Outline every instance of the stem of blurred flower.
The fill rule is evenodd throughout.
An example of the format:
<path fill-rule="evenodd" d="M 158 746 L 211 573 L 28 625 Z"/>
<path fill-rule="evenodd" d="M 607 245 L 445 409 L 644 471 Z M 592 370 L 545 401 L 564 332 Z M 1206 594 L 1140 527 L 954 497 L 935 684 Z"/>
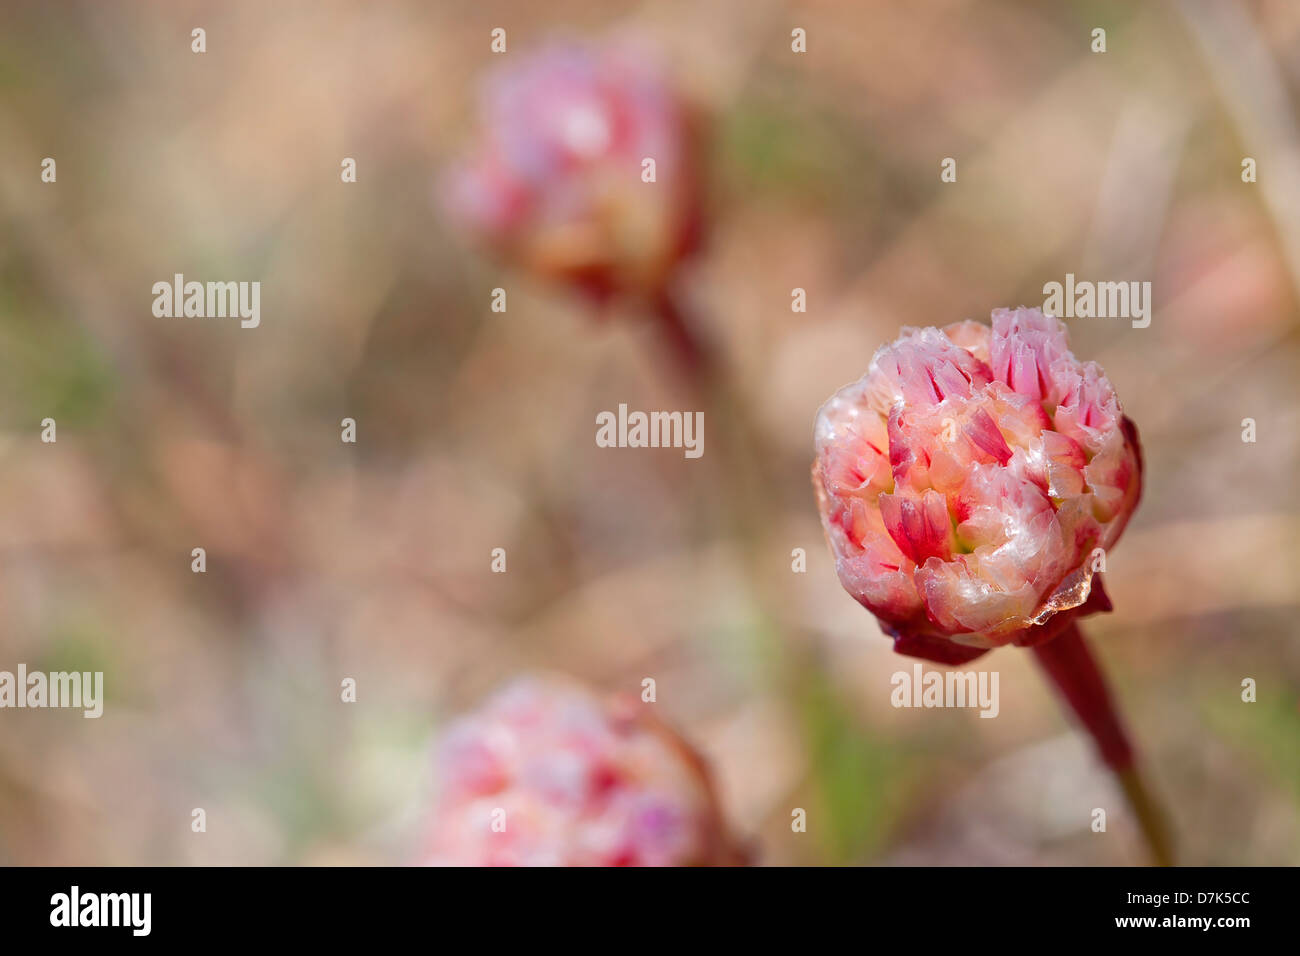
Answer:
<path fill-rule="evenodd" d="M 1032 648 L 1049 677 L 1096 743 L 1104 762 L 1116 774 L 1147 841 L 1155 863 L 1161 866 L 1173 865 L 1172 846 L 1165 814 L 1153 798 L 1143 782 L 1133 750 L 1096 661 L 1086 643 L 1077 623 L 1072 623 L 1064 632 Z"/>
<path fill-rule="evenodd" d="M 702 376 L 710 373 L 711 356 L 699 338 L 698 328 L 670 290 L 664 289 L 653 298 L 652 307 L 662 327 L 664 336 L 682 371 L 688 380 L 697 381 Z"/>
<path fill-rule="evenodd" d="M 774 503 L 781 501 L 783 488 L 771 466 L 780 457 L 770 452 L 753 414 L 754 403 L 700 332 L 706 327 L 695 311 L 684 304 L 687 300 L 665 287 L 650 304 L 663 327 L 662 333 L 677 359 L 677 368 L 696 397 L 705 402 L 710 421 L 726 424 L 713 431 L 724 480 L 711 482 L 717 511 L 732 536 L 738 567 L 742 570 L 747 586 L 745 595 L 755 616 L 747 630 L 755 642 L 754 653 L 771 675 L 772 686 L 794 706 L 805 709 L 806 688 L 823 678 L 810 654 L 794 636 L 786 609 L 775 597 L 779 592 L 772 579 L 773 567 L 787 567 L 769 558 L 774 551 L 770 524 L 758 518 L 771 513 Z M 827 786 L 815 767 L 806 769 L 784 794 L 774 793 L 766 810 L 755 815 L 752 827 L 779 814 L 788 822 L 786 795 Z M 760 858 L 757 839 L 738 837 L 732 865 L 756 866 Z M 807 728 L 810 746 L 817 743 Z"/>

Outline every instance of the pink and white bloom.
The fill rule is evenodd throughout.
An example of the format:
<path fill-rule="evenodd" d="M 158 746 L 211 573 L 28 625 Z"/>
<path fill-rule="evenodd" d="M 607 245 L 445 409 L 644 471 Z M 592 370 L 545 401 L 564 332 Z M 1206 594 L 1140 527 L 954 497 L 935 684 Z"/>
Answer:
<path fill-rule="evenodd" d="M 443 203 L 454 219 L 500 254 L 543 275 L 569 281 L 600 297 L 619 292 L 652 293 L 660 289 L 672 267 L 693 246 L 697 230 L 697 189 L 687 111 L 654 60 L 640 45 L 615 41 L 594 49 L 564 42 L 513 61 L 491 76 L 483 87 L 480 138 L 470 156 L 448 171 L 442 184 Z M 655 160 L 655 182 L 642 182 L 643 160 Z"/>
<path fill-rule="evenodd" d="M 1113 388 L 1098 364 L 1079 362 L 1070 351 L 1065 325 L 1036 309 L 994 310 L 991 328 L 969 320 L 943 328 L 905 328 L 897 341 L 878 350 L 864 378 L 839 390 L 817 413 L 813 475 L 822 521 L 844 588 L 879 618 L 898 651 L 944 663 L 962 663 L 1003 644 L 1033 645 L 1052 637 L 1078 615 L 1111 607 L 1094 572 L 1096 550 L 1114 546 L 1139 500 L 1142 466 L 1135 427 L 1123 414 Z"/>
<path fill-rule="evenodd" d="M 445 734 L 438 757 L 439 792 L 422 861 L 428 865 L 511 866 L 667 866 L 740 863 L 730 841 L 700 756 L 648 713 L 653 706 L 636 701 L 607 705 L 567 682 L 527 678 L 516 681 L 489 699 L 478 711 L 457 721 Z"/>

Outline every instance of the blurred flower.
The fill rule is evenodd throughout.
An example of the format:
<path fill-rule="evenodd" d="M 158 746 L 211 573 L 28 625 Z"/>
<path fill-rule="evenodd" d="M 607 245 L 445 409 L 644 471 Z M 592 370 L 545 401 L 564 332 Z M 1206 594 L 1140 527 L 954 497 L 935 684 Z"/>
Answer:
<path fill-rule="evenodd" d="M 568 281 L 599 297 L 625 292 L 653 295 L 661 290 L 672 268 L 694 245 L 698 219 L 697 188 L 686 109 L 645 49 L 616 41 L 597 49 L 557 43 L 500 70 L 483 87 L 481 138 L 471 156 L 449 170 L 442 183 L 442 202 L 455 220 L 507 258 L 542 275 Z M 655 182 L 642 181 L 644 159 L 655 161 Z"/>
<path fill-rule="evenodd" d="M 1142 485 L 1138 437 L 1100 366 L 1081 363 L 1070 353 L 1065 325 L 1037 309 L 994 310 L 991 328 L 968 320 L 942 329 L 905 328 L 899 340 L 878 350 L 864 378 L 837 391 L 817 416 L 813 475 L 821 516 L 843 587 L 877 616 L 899 652 L 957 665 L 1004 644 L 1036 645 L 1056 635 L 1080 614 L 1111 609 L 1094 571 L 1096 550 L 1112 548 L 1136 506 Z"/>
<path fill-rule="evenodd" d="M 645 866 L 732 864 L 742 862 L 729 841 L 707 773 L 698 755 L 636 702 L 606 706 L 580 689 L 563 682 L 527 678 L 516 681 L 488 700 L 478 711 L 457 721 L 446 733 L 438 758 L 440 794 L 431 821 L 431 833 L 422 861 L 430 865 Z"/>

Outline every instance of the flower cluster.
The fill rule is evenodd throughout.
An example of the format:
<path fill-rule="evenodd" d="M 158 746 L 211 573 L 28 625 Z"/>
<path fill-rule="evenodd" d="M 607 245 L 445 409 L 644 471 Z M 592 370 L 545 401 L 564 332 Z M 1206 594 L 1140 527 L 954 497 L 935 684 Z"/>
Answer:
<path fill-rule="evenodd" d="M 652 293 L 660 288 L 674 265 L 692 247 L 697 229 L 697 195 L 687 112 L 651 57 L 638 45 L 614 42 L 597 49 L 565 44 L 549 46 L 497 72 L 484 87 L 481 136 L 474 154 L 449 171 L 444 181 L 444 203 L 455 220 L 507 258 L 544 276 L 569 281 L 600 297 L 615 293 Z M 643 181 L 644 161 L 654 160 L 654 182 Z"/>
<path fill-rule="evenodd" d="M 990 327 L 967 320 L 944 328 L 905 329 L 897 341 L 878 350 L 864 378 L 839 390 L 818 412 L 813 475 L 822 520 L 844 588 L 878 617 L 900 652 L 952 664 L 967 662 L 990 648 L 1010 643 L 1029 645 L 1051 638 L 1080 613 L 1110 609 L 1095 572 L 1095 554 L 1113 547 L 1138 502 L 1141 485 L 1141 460 L 1135 427 L 1123 414 L 1113 389 L 1099 365 L 1079 362 L 1070 351 L 1065 325 L 1036 309 L 995 310 Z"/>
<path fill-rule="evenodd" d="M 700 757 L 647 713 L 645 704 L 606 705 L 567 683 L 526 677 L 498 692 L 478 711 L 459 720 L 445 735 L 438 758 L 440 791 L 423 860 L 430 865 L 655 866 L 737 863 Z"/>

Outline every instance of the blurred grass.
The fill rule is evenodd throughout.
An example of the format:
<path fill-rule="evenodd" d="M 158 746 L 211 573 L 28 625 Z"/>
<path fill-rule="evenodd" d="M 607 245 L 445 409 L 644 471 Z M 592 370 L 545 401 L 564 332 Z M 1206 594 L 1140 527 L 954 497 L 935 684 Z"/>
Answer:
<path fill-rule="evenodd" d="M 897 822 L 914 758 L 900 740 L 882 739 L 862 725 L 821 670 L 805 670 L 797 698 L 810 765 L 810 776 L 819 805 L 809 813 L 808 829 L 818 843 L 821 859 L 834 864 L 854 863 L 872 857 L 884 847 Z"/>
<path fill-rule="evenodd" d="M 117 382 L 112 367 L 80 327 L 61 321 L 25 278 L 29 271 L 20 258 L 0 258 L 0 314 L 14 318 L 0 326 L 0 350 L 5 356 L 6 375 L 0 381 L 0 414 L 4 420 L 32 425 L 47 417 L 54 417 L 60 426 L 88 426 L 112 419 Z"/>
<path fill-rule="evenodd" d="M 1287 791 L 1300 809 L 1300 684 L 1283 673 L 1256 676 L 1256 701 L 1252 703 L 1241 702 L 1239 695 L 1235 701 L 1230 694 L 1202 692 L 1200 702 L 1210 727 L 1235 750 L 1249 756 L 1262 774 Z"/>

